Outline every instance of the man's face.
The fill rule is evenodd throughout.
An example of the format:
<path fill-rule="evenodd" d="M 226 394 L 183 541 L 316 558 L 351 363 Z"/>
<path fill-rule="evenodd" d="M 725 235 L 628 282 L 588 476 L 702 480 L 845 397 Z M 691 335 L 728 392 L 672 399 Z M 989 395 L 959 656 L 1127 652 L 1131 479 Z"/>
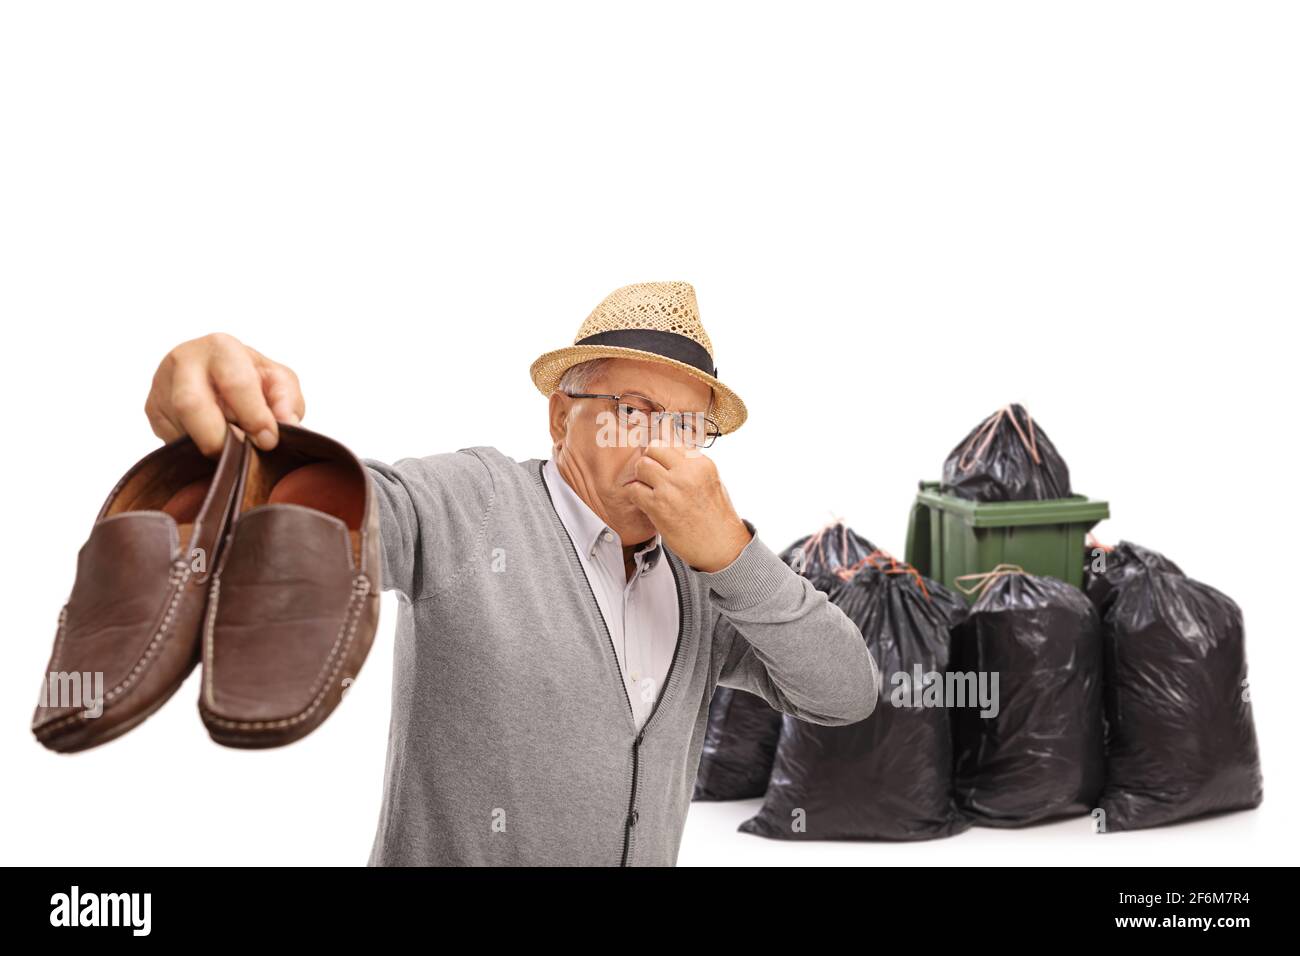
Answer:
<path fill-rule="evenodd" d="M 635 481 L 635 464 L 644 455 L 645 429 L 633 429 L 624 440 L 609 440 L 618 437 L 615 403 L 606 399 L 576 399 L 557 393 L 550 397 L 549 417 L 557 467 L 583 500 L 618 534 L 626 547 L 652 538 L 657 531 L 648 517 L 631 502 L 628 486 Z M 615 394 L 635 393 L 656 401 L 669 411 L 707 414 L 712 391 L 708 385 L 681 371 L 658 363 L 618 358 L 608 363 L 583 391 L 590 393 Z M 671 423 L 664 421 L 659 436 L 668 443 L 674 440 Z"/>

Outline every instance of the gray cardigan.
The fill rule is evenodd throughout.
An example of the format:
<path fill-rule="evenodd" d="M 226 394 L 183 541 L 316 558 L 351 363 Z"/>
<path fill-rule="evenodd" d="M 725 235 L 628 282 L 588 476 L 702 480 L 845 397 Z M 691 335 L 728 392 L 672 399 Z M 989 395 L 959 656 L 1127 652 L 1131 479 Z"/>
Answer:
<path fill-rule="evenodd" d="M 518 462 L 487 446 L 387 464 L 367 460 L 380 508 L 385 588 L 399 592 L 392 707 L 382 809 L 369 865 L 675 865 L 701 752 L 711 695 L 717 683 L 755 693 L 786 714 L 815 723 L 841 726 L 868 718 L 879 692 L 879 672 L 856 626 L 755 536 L 732 565 L 716 573 L 696 572 L 666 548 L 681 605 L 677 651 L 653 714 L 638 734 L 607 629 L 571 541 L 551 502 L 538 459 Z"/>

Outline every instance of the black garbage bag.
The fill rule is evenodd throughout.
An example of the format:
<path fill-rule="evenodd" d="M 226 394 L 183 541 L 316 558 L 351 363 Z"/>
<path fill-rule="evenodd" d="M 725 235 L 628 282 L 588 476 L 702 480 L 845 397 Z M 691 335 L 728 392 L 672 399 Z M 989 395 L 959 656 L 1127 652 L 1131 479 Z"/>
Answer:
<path fill-rule="evenodd" d="M 1105 830 L 1116 831 L 1156 826 L 1217 812 L 1255 808 L 1262 802 L 1262 773 L 1248 688 L 1242 612 L 1235 602 L 1210 586 L 1167 570 L 1141 565 L 1120 586 L 1109 606 L 1104 624 L 1107 736 L 1106 784 L 1100 800 Z"/>
<path fill-rule="evenodd" d="M 718 801 L 762 797 L 766 789 L 781 730 L 782 714 L 756 694 L 719 686 L 715 690 L 711 702 L 703 747 L 693 794 L 694 801 Z M 836 522 L 815 533 L 798 539 L 780 555 L 786 563 L 808 577 L 819 590 L 829 591 L 841 581 L 836 572 L 852 566 L 877 550 L 873 544 L 843 523 Z M 719 627 L 730 627 L 724 619 Z"/>
<path fill-rule="evenodd" d="M 1013 404 L 1004 407 L 988 417 L 953 449 L 944 464 L 941 491 L 966 499 L 984 502 L 1023 500 L 1042 500 L 1068 497 L 1071 493 L 1068 467 L 1044 431 L 1038 427 L 1022 405 Z"/>
<path fill-rule="evenodd" d="M 813 582 L 818 589 L 828 592 L 840 583 L 839 571 L 853 567 L 869 556 L 879 552 L 875 545 L 841 522 L 836 522 L 815 533 L 798 539 L 779 555 L 790 566 Z"/>
<path fill-rule="evenodd" d="M 1110 548 L 1095 544 L 1085 547 L 1084 590 L 1092 601 L 1100 616 L 1104 617 L 1118 588 L 1134 574 L 1144 569 L 1164 571 L 1179 575 L 1183 573 L 1177 565 L 1162 554 L 1122 539 L 1118 544 Z"/>
<path fill-rule="evenodd" d="M 718 686 L 712 698 L 701 759 L 692 798 L 699 801 L 721 801 L 761 797 L 765 793 L 779 738 L 782 715 L 761 698 L 749 692 Z"/>
<path fill-rule="evenodd" d="M 956 667 L 991 683 L 997 677 L 996 712 L 988 715 L 975 708 L 955 709 L 956 747 L 955 790 L 958 806 L 979 826 L 1015 827 L 1070 815 L 1088 814 L 1098 806 L 1104 771 L 1102 644 L 1098 615 L 1082 591 L 1056 578 L 1030 575 L 1006 565 L 983 577 L 982 592 L 956 635 Z"/>
<path fill-rule="evenodd" d="M 921 840 L 954 835 L 970 827 L 955 807 L 952 794 L 952 731 L 949 711 L 941 706 L 922 706 L 926 676 L 948 670 L 951 641 L 950 628 L 966 614 L 966 601 L 938 584 L 912 573 L 889 573 L 881 567 L 869 565 L 831 593 L 831 598 L 860 628 L 881 672 L 881 697 L 869 718 L 847 726 L 822 726 L 786 716 L 764 803 L 757 815 L 740 825 L 740 831 L 771 838 L 826 840 Z M 895 675 L 907 675 L 906 684 Z"/>

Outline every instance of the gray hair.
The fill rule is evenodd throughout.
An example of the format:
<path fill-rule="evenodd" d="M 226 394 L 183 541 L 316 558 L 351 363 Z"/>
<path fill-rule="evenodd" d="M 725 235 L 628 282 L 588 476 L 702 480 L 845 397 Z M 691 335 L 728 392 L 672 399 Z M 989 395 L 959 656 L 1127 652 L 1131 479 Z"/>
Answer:
<path fill-rule="evenodd" d="M 614 359 L 610 358 L 598 358 L 574 365 L 565 371 L 557 386 L 557 390 L 564 393 L 587 392 L 593 383 Z"/>
<path fill-rule="evenodd" d="M 557 386 L 557 391 L 564 393 L 579 393 L 589 391 L 592 384 L 615 358 L 606 357 L 586 361 L 572 366 L 564 372 Z M 709 402 L 706 413 L 711 415 L 714 405 L 714 395 L 711 388 Z"/>

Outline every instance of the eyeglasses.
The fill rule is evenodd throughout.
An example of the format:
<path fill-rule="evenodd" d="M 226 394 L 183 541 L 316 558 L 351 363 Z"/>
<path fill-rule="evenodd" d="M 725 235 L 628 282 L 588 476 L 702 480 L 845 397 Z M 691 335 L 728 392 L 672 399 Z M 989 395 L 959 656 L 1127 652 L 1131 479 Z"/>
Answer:
<path fill-rule="evenodd" d="M 604 399 L 616 402 L 619 425 L 625 428 L 650 426 L 652 433 L 657 433 L 664 418 L 671 418 L 677 436 L 690 447 L 709 448 L 721 433 L 717 422 L 698 412 L 670 412 L 661 404 L 645 396 L 634 393 L 614 394 L 580 393 L 566 393 L 572 398 Z"/>

